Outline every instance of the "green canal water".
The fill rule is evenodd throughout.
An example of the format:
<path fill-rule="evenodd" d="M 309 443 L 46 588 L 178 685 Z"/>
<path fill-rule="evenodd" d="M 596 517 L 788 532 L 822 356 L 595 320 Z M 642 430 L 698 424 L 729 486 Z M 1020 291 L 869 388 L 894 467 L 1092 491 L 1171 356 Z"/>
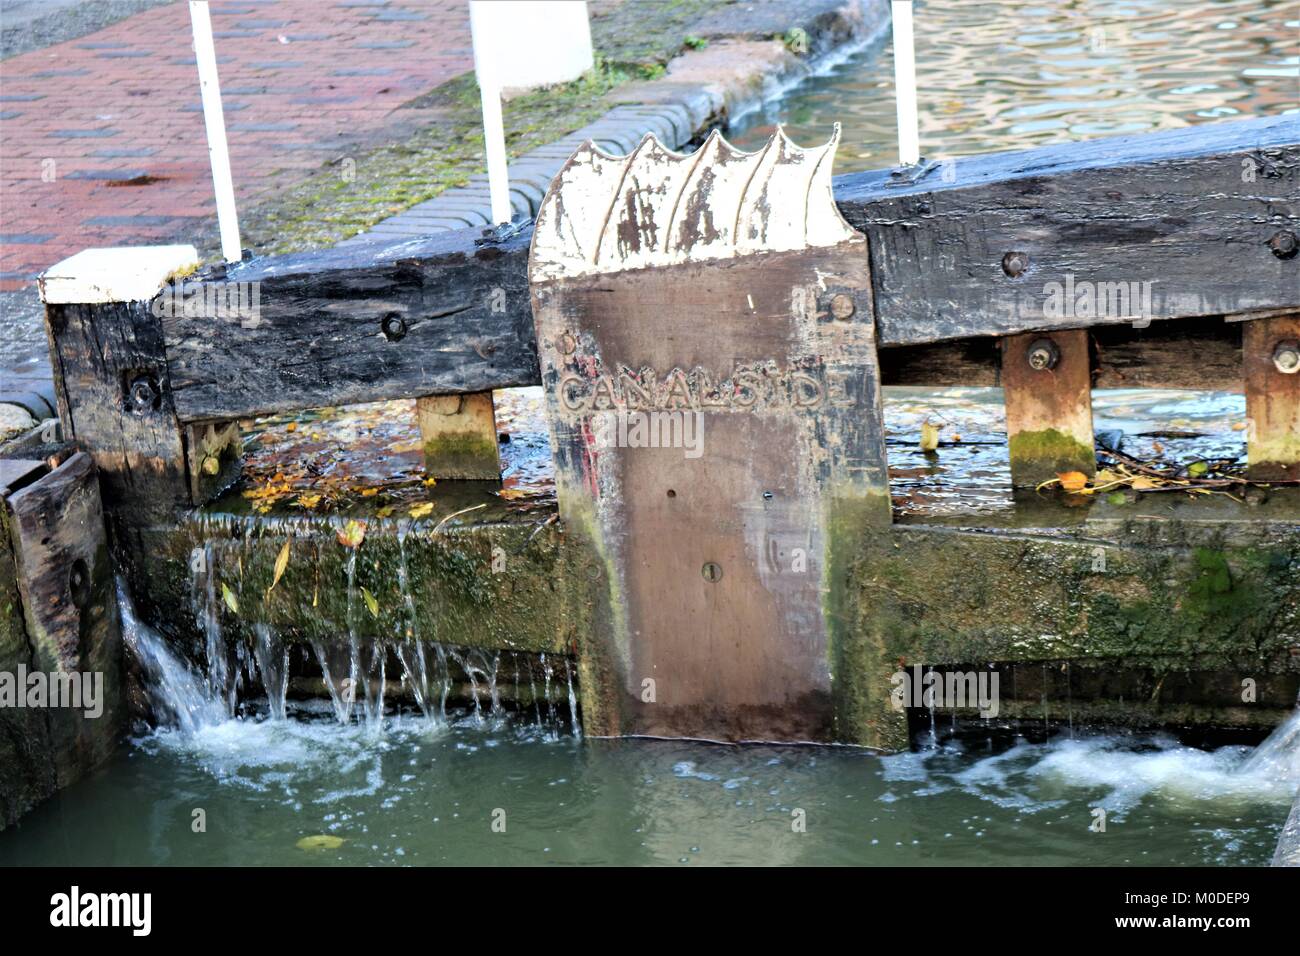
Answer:
<path fill-rule="evenodd" d="M 390 703 L 382 719 L 357 712 L 341 724 L 329 701 L 290 702 L 278 720 L 256 701 L 232 718 L 212 699 L 204 676 L 174 661 L 162 692 L 186 717 L 183 728 L 142 729 L 102 771 L 57 796 L 0 835 L 0 864 L 368 865 L 623 864 L 1106 865 L 1267 864 L 1300 779 L 1296 720 L 1260 748 L 1257 739 L 1188 747 L 1171 736 L 1118 735 L 1104 728 L 1066 727 L 1033 738 L 938 713 L 912 752 L 884 757 L 851 748 L 722 746 L 691 742 L 583 739 L 574 735 L 562 695 L 544 712 L 510 715 L 451 709 L 446 719 Z M 1065 4 L 975 2 L 916 5 L 923 151 L 943 157 L 1281 112 L 1297 108 L 1297 7 L 1269 0 L 1084 2 Z M 1012 505 L 996 391 L 890 391 L 887 408 L 895 506 L 899 516 L 1010 512 Z M 739 145 L 754 148 L 782 121 L 798 143 L 820 143 L 836 119 L 846 126 L 838 171 L 890 165 L 895 157 L 891 62 L 888 43 L 865 49 L 742 121 L 732 135 Z M 1123 430 L 1131 453 L 1241 455 L 1241 396 L 1180 392 L 1098 394 L 1097 427 Z M 509 463 L 528 484 L 548 483 L 544 436 L 524 443 L 517 434 Z M 966 445 L 930 459 L 916 451 L 920 423 L 933 419 Z M 149 652 L 158 636 L 137 626 L 134 641 Z"/>
<path fill-rule="evenodd" d="M 382 731 L 357 723 L 344 727 L 319 708 L 279 721 L 252 718 L 226 721 L 189 734 L 168 730 L 144 737 L 95 778 L 69 789 L 0 836 L 0 864 L 322 865 L 341 864 L 620 864 L 1105 865 L 1264 864 L 1270 859 L 1292 786 L 1274 772 L 1242 770 L 1252 748 L 1231 745 L 1211 752 L 1180 746 L 1170 738 L 1065 737 L 1046 744 L 968 731 L 929 750 L 884 757 L 850 749 L 758 746 L 731 747 L 689 742 L 575 739 L 519 723 L 481 724 L 468 714 L 445 726 L 417 717 L 389 717 Z M 1097 807 L 1106 809 L 1106 832 L 1092 831 Z M 206 832 L 194 832 L 195 810 L 205 813 Z"/>

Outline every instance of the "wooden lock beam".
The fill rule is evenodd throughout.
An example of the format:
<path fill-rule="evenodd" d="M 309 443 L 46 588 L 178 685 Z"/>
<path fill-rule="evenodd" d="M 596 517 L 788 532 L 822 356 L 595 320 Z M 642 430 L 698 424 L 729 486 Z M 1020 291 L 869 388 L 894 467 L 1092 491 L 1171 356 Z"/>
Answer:
<path fill-rule="evenodd" d="M 1243 367 L 1246 401 L 1248 453 L 1248 471 L 1251 478 L 1265 481 L 1300 480 L 1300 314 L 1255 320 L 1243 323 Z"/>
<path fill-rule="evenodd" d="M 1006 412 L 1008 443 L 1013 485 L 1032 487 L 1066 472 L 1079 472 L 1091 477 L 1096 469 L 1091 402 L 1091 387 L 1088 331 L 1082 329 L 1006 336 L 1002 341 L 1002 382 Z"/>

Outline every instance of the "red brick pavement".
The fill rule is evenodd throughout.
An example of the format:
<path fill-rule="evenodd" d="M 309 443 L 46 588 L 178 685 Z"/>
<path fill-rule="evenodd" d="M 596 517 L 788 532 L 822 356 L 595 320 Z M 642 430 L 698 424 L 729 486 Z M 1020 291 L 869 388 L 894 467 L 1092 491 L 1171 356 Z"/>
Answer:
<path fill-rule="evenodd" d="M 185 229 L 187 219 L 212 216 L 215 210 L 187 3 L 179 2 L 140 13 L 93 34 L 0 62 L 0 292 L 27 286 L 38 271 L 84 248 L 160 241 Z M 466 0 L 213 0 L 211 8 L 236 197 L 241 206 L 319 168 L 324 159 L 383 126 L 398 105 L 473 67 Z M 158 178 L 146 185 L 112 186 L 111 182 L 143 175 Z"/>

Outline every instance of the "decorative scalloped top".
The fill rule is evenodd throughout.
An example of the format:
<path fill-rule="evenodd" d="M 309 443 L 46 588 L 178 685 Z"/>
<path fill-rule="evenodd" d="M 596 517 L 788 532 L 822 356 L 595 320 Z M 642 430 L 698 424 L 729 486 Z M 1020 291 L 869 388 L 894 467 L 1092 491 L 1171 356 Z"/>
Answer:
<path fill-rule="evenodd" d="M 841 129 L 837 122 L 828 144 L 804 150 L 790 141 L 780 126 L 762 150 L 750 154 L 733 148 L 715 129 L 693 154 L 680 154 L 666 148 L 650 133 L 625 157 L 610 156 L 588 141 L 575 152 L 554 180 L 538 213 L 531 253 L 531 275 L 543 279 L 612 273 L 644 267 L 729 258 L 762 252 L 829 246 L 860 237 L 842 218 L 833 200 L 830 175 Z"/>

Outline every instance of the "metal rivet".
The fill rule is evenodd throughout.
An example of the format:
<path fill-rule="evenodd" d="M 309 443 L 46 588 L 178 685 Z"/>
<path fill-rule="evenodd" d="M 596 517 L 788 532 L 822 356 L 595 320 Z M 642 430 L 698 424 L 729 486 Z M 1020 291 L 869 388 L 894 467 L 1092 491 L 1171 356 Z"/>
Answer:
<path fill-rule="evenodd" d="M 675 498 L 676 494 L 675 490 L 671 489 L 667 489 L 667 498 Z"/>
<path fill-rule="evenodd" d="M 159 400 L 159 390 L 154 381 L 148 376 L 139 376 L 131 381 L 128 387 L 128 400 L 133 410 L 137 412 L 144 412 L 156 408 Z"/>
<path fill-rule="evenodd" d="M 1273 361 L 1276 368 L 1281 374 L 1295 374 L 1300 372 L 1300 342 L 1292 340 L 1278 343 L 1273 354 Z"/>
<path fill-rule="evenodd" d="M 89 602 L 91 591 L 91 584 L 89 570 L 84 560 L 78 558 L 72 565 L 69 572 L 69 590 L 72 604 L 82 610 Z"/>
<path fill-rule="evenodd" d="M 706 562 L 702 568 L 702 575 L 707 582 L 714 583 L 718 582 L 722 576 L 722 569 L 716 562 Z"/>
<path fill-rule="evenodd" d="M 1005 254 L 1002 260 L 1002 269 L 1007 276 L 1014 278 L 1021 276 L 1028 269 L 1030 260 L 1027 253 L 1019 251 L 1013 251 Z"/>
<path fill-rule="evenodd" d="M 834 296 L 831 301 L 830 306 L 831 312 L 835 319 L 843 321 L 851 317 L 855 312 L 855 304 L 853 300 L 850 296 L 841 293 Z"/>
<path fill-rule="evenodd" d="M 397 313 L 388 313 L 381 321 L 381 328 L 384 335 L 390 342 L 396 342 L 403 338 L 407 331 L 407 326 L 403 317 Z"/>
<path fill-rule="evenodd" d="M 1293 232 L 1282 230 L 1273 235 L 1268 242 L 1268 246 L 1277 258 L 1287 260 L 1295 257 L 1300 249 L 1300 243 Z"/>
<path fill-rule="evenodd" d="M 1043 338 L 1032 341 L 1026 355 L 1026 359 L 1030 367 L 1037 371 L 1045 371 L 1054 368 L 1059 361 L 1060 355 L 1059 349 L 1051 339 Z"/>

